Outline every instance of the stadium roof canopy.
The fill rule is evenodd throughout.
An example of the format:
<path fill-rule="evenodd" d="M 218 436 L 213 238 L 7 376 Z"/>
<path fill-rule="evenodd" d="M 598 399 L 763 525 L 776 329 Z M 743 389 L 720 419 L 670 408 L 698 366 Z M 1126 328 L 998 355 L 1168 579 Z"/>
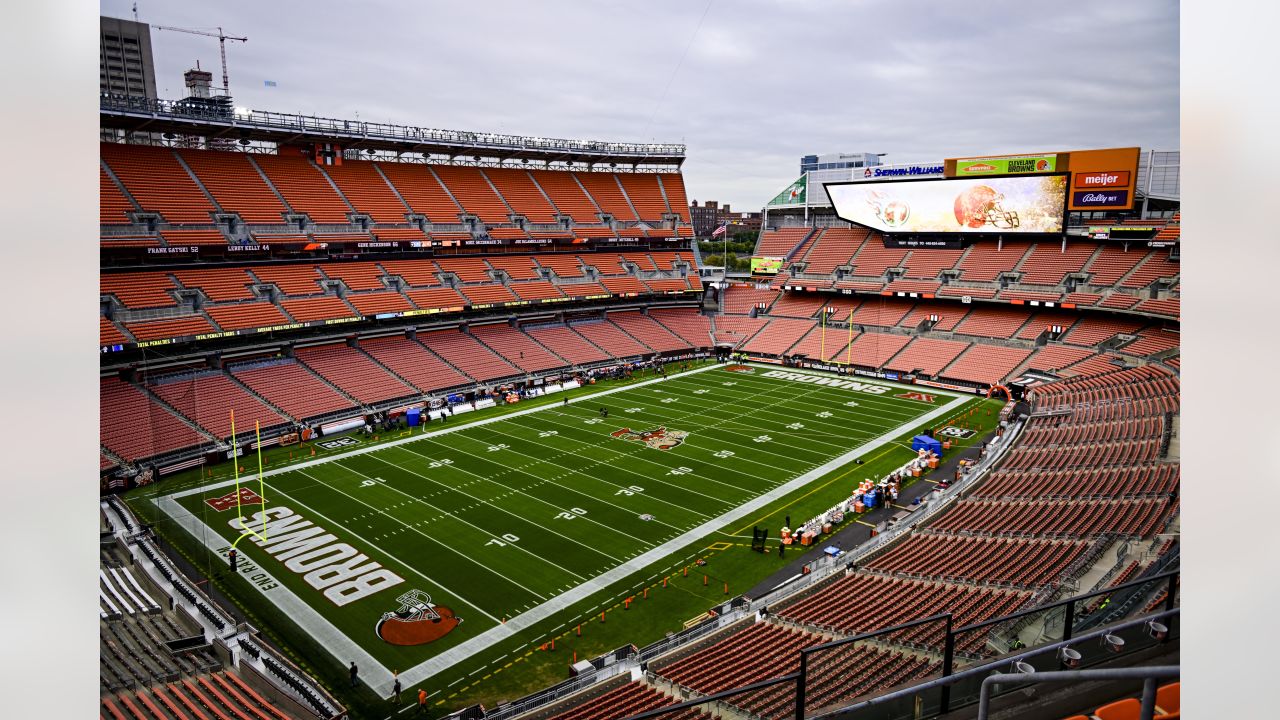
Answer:
<path fill-rule="evenodd" d="M 146 98 L 100 94 L 100 126 L 130 132 L 169 133 L 235 141 L 286 143 L 337 143 L 348 149 L 484 157 L 593 164 L 681 166 L 685 158 L 684 144 L 642 144 L 521 136 L 437 129 L 243 109 Z"/>

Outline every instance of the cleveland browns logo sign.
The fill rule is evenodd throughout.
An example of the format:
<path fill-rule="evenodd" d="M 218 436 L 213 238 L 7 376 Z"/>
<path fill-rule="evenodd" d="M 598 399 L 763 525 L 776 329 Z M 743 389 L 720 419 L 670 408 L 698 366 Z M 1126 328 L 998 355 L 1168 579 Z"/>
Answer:
<path fill-rule="evenodd" d="M 215 510 L 221 512 L 237 507 L 237 492 L 233 490 L 222 496 L 211 498 L 206 498 L 205 502 Z M 239 505 L 263 505 L 263 499 L 255 492 L 247 488 L 243 487 L 239 489 Z"/>
<path fill-rule="evenodd" d="M 429 595 L 421 590 L 412 590 L 396 598 L 400 604 L 399 610 L 384 613 L 376 625 L 375 632 L 379 638 L 390 644 L 406 646 L 426 644 L 439 639 L 454 630 L 462 621 L 450 608 L 432 603 Z"/>
<path fill-rule="evenodd" d="M 641 431 L 634 431 L 628 428 L 620 429 L 611 433 L 612 437 L 634 442 L 642 443 L 653 449 L 664 450 L 669 450 L 681 444 L 689 433 L 685 431 L 671 430 L 664 427 L 659 427 L 653 430 Z"/>

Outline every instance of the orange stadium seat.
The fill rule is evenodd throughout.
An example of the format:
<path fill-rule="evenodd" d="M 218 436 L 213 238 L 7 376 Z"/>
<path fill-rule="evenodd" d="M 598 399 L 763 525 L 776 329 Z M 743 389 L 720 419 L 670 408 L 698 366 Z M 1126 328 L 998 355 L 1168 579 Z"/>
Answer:
<path fill-rule="evenodd" d="M 303 155 L 255 155 L 250 158 L 258 165 L 271 183 L 294 211 L 307 214 L 313 222 L 320 224 L 348 224 L 351 210 L 345 201 L 335 191 L 320 169 Z"/>
<path fill-rule="evenodd" d="M 616 173 L 631 204 L 635 209 L 639 219 L 656 223 L 662 221 L 663 216 L 671 212 L 656 175 L 648 173 Z"/>
<path fill-rule="evenodd" d="M 492 187 L 479 168 L 437 165 L 431 167 L 443 184 L 451 191 L 454 198 L 462 205 L 466 212 L 477 216 L 482 222 L 496 224 L 509 223 L 512 211 Z"/>
<path fill-rule="evenodd" d="M 216 208 L 179 162 L 172 149 L 159 147 L 101 143 L 100 156 L 144 211 L 159 213 L 166 222 L 177 224 L 212 224 Z"/>
<path fill-rule="evenodd" d="M 633 221 L 639 219 L 623 192 L 616 175 L 612 173 L 592 172 L 574 172 L 572 174 L 601 209 L 619 221 Z"/>
<path fill-rule="evenodd" d="M 534 182 L 528 172 L 522 169 L 500 168 L 486 168 L 481 171 L 494 186 L 516 214 L 525 216 L 531 223 L 555 223 L 557 211 Z"/>
<path fill-rule="evenodd" d="M 356 212 L 367 214 L 376 223 L 405 223 L 408 209 L 378 171 L 378 167 L 374 162 L 345 160 L 341 165 L 326 166 L 322 169 L 334 182 Z"/>
<path fill-rule="evenodd" d="M 244 222 L 254 224 L 282 224 L 288 210 L 243 153 L 182 149 L 178 153 L 217 201 L 224 211 L 238 213 Z"/>
<path fill-rule="evenodd" d="M 100 167 L 100 224 L 105 225 L 131 223 L 127 213 L 134 211 L 134 206 L 107 174 L 106 170 Z"/>
<path fill-rule="evenodd" d="M 441 185 L 429 166 L 409 163 L 376 163 L 414 213 L 422 215 L 435 224 L 451 224 L 458 223 L 461 209 Z"/>

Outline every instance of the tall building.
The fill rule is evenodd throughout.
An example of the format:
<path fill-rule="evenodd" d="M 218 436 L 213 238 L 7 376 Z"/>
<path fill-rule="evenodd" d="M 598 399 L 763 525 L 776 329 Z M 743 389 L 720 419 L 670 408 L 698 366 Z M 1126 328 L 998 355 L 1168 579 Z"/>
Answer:
<path fill-rule="evenodd" d="M 833 170 L 851 168 L 860 168 L 880 164 L 881 154 L 871 153 L 831 153 L 822 155 L 807 155 L 802 157 L 800 163 L 800 174 L 821 170 Z"/>
<path fill-rule="evenodd" d="M 708 237 L 721 223 L 727 223 L 730 227 L 731 234 L 743 230 L 758 231 L 761 226 L 761 212 L 733 212 L 728 203 L 722 206 L 716 201 L 707 201 L 700 205 L 696 199 L 690 202 L 690 214 L 695 236 L 700 237 Z"/>
<path fill-rule="evenodd" d="M 148 24 L 123 19 L 100 16 L 100 92 L 135 97 L 157 98 L 157 94 L 150 36 L 150 28 Z"/>

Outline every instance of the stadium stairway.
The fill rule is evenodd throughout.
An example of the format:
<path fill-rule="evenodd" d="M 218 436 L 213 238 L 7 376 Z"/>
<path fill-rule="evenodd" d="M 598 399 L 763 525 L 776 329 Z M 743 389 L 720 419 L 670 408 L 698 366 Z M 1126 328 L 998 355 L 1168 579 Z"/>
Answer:
<path fill-rule="evenodd" d="M 220 205 L 212 193 L 203 182 L 196 174 L 180 153 L 173 152 L 173 155 L 179 165 L 191 178 L 199 190 L 205 195 L 208 200 L 217 210 L 220 213 L 226 214 L 228 211 Z"/>

